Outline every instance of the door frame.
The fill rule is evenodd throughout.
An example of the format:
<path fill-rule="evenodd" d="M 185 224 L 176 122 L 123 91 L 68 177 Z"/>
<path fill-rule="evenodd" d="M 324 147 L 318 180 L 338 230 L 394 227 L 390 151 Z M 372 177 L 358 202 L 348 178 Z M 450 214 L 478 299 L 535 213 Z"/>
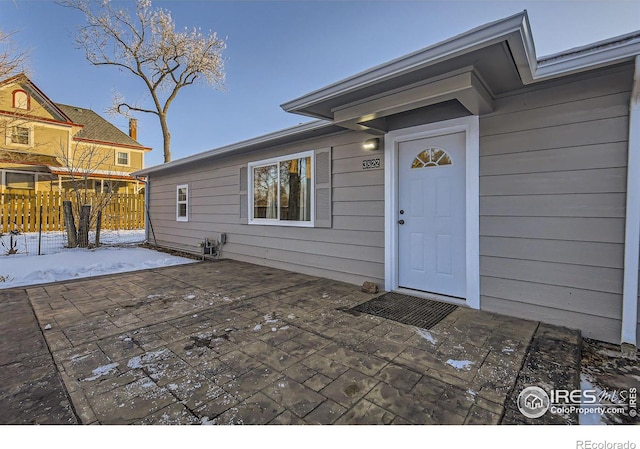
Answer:
<path fill-rule="evenodd" d="M 406 290 L 399 288 L 398 277 L 399 262 L 398 225 L 398 153 L 399 143 L 412 140 L 464 132 L 466 143 L 465 153 L 466 159 L 465 205 L 466 217 L 466 300 L 462 303 L 471 308 L 480 309 L 479 256 L 479 116 L 470 116 L 391 131 L 385 135 L 385 291 L 405 291 L 415 295 L 420 293 L 413 290 Z M 424 297 L 435 297 L 460 304 L 459 300 L 425 292 Z"/>

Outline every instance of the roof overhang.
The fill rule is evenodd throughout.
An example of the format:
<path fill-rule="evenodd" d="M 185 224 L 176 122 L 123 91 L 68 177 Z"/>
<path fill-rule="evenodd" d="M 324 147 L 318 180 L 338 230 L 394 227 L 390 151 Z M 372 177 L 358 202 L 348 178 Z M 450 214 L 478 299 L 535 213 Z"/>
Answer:
<path fill-rule="evenodd" d="M 131 145 L 111 142 L 98 140 L 93 139 L 81 138 L 74 136 L 73 139 L 74 142 L 82 142 L 82 143 L 98 145 L 105 146 L 122 148 L 140 151 L 147 152 L 152 151 L 152 147 L 146 147 L 139 145 Z"/>
<path fill-rule="evenodd" d="M 355 130 L 364 131 L 373 134 L 383 134 L 387 131 L 377 128 L 378 119 L 404 112 L 453 100 L 458 100 L 471 114 L 478 115 L 491 112 L 493 108 L 493 99 L 492 95 L 473 66 L 471 66 L 437 77 L 398 88 L 394 90 L 349 103 L 332 109 L 333 121 L 336 125 Z"/>
<path fill-rule="evenodd" d="M 78 179 L 113 179 L 133 181 L 136 179 L 133 173 L 121 171 L 105 170 L 95 170 L 83 171 L 82 168 L 77 168 L 49 166 L 49 169 L 52 174 L 71 177 Z"/>
<path fill-rule="evenodd" d="M 351 129 L 377 135 L 387 133 L 385 122 L 406 113 L 432 107 L 452 107 L 459 113 L 466 111 L 474 116 L 492 112 L 495 98 L 531 84 L 633 60 L 640 52 L 640 31 L 546 57 L 537 59 L 527 11 L 484 25 L 449 39 L 372 68 L 280 105 L 285 111 L 308 116 L 319 120 L 204 152 L 165 164 L 140 170 L 133 175 L 142 175 L 167 170 L 208 159 L 246 153 Z"/>
<path fill-rule="evenodd" d="M 538 60 L 536 54 L 527 12 L 520 13 L 474 29 L 442 42 L 396 59 L 327 86 L 281 105 L 285 111 L 328 120 L 348 128 L 368 131 L 375 134 L 385 131 L 368 127 L 366 122 L 371 119 L 408 110 L 411 106 L 405 99 L 412 96 L 416 107 L 456 99 L 471 113 L 477 115 L 491 111 L 494 97 L 530 84 L 630 60 L 640 52 L 640 36 L 638 32 L 592 44 Z"/>

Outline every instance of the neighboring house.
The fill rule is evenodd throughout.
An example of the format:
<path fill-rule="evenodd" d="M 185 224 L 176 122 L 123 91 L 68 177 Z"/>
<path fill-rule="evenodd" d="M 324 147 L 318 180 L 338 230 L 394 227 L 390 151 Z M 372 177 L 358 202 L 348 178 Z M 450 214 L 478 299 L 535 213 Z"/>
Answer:
<path fill-rule="evenodd" d="M 449 301 L 471 307 L 580 329 L 585 336 L 608 341 L 636 344 L 638 329 L 638 278 L 640 219 L 640 32 L 537 59 L 526 12 L 489 24 L 342 80 L 282 105 L 286 111 L 322 119 L 140 171 L 149 178 L 148 198 L 154 235 L 160 245 L 195 252 L 201 240 L 226 232 L 225 257 L 356 283 L 373 279 L 386 289 Z"/>
<path fill-rule="evenodd" d="M 145 185 L 133 177 L 131 173 L 144 167 L 144 154 L 152 149 L 139 145 L 136 139 L 136 121 L 130 121 L 130 136 L 124 133 L 90 109 L 54 103 L 31 81 L 24 75 L 19 75 L 0 82 L 0 156 L 1 192 L 16 190 L 66 191 L 78 185 L 70 179 L 82 179 L 83 188 L 102 191 L 110 189 L 123 193 L 137 193 Z"/>

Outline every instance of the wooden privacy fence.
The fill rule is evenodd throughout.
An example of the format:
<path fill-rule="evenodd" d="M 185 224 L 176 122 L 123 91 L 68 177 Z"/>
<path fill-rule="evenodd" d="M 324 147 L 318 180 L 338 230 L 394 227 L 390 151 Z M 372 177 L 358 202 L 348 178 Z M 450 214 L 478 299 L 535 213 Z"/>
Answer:
<path fill-rule="evenodd" d="M 68 199 L 75 203 L 75 198 L 57 192 L 42 191 L 13 190 L 9 192 L 0 193 L 0 232 L 4 233 L 17 229 L 21 232 L 39 232 L 40 220 L 40 208 L 42 205 L 42 231 L 64 231 L 64 221 L 62 204 L 64 200 Z M 114 194 L 110 201 L 103 210 L 102 217 L 102 229 L 119 230 L 142 229 L 145 224 L 144 194 Z M 87 204 L 97 204 L 98 200 L 97 196 L 90 194 L 87 198 Z"/>

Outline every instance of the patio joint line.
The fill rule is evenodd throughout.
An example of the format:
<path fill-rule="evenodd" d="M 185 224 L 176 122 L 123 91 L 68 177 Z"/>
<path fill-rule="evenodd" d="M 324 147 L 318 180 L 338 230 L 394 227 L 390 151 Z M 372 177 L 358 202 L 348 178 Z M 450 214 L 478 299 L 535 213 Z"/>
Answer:
<path fill-rule="evenodd" d="M 540 326 L 540 322 L 538 321 L 534 331 L 532 332 L 517 373 L 512 387 L 509 391 L 503 404 L 503 409 L 499 419 L 498 424 L 502 424 L 504 418 L 507 411 L 507 401 L 513 397 L 514 391 L 517 386 L 519 376 L 522 371 L 527 360 L 529 354 L 531 350 L 533 342 Z"/>
<path fill-rule="evenodd" d="M 66 385 L 61 375 L 60 368 L 57 364 L 48 341 L 44 334 L 40 321 L 26 290 L 25 289 L 26 300 L 38 326 L 39 332 L 47 348 L 47 351 L 55 369 L 57 379 L 61 386 L 65 396 L 69 404 L 70 409 L 76 421 L 76 424 L 82 424 L 82 420 L 77 412 Z"/>

